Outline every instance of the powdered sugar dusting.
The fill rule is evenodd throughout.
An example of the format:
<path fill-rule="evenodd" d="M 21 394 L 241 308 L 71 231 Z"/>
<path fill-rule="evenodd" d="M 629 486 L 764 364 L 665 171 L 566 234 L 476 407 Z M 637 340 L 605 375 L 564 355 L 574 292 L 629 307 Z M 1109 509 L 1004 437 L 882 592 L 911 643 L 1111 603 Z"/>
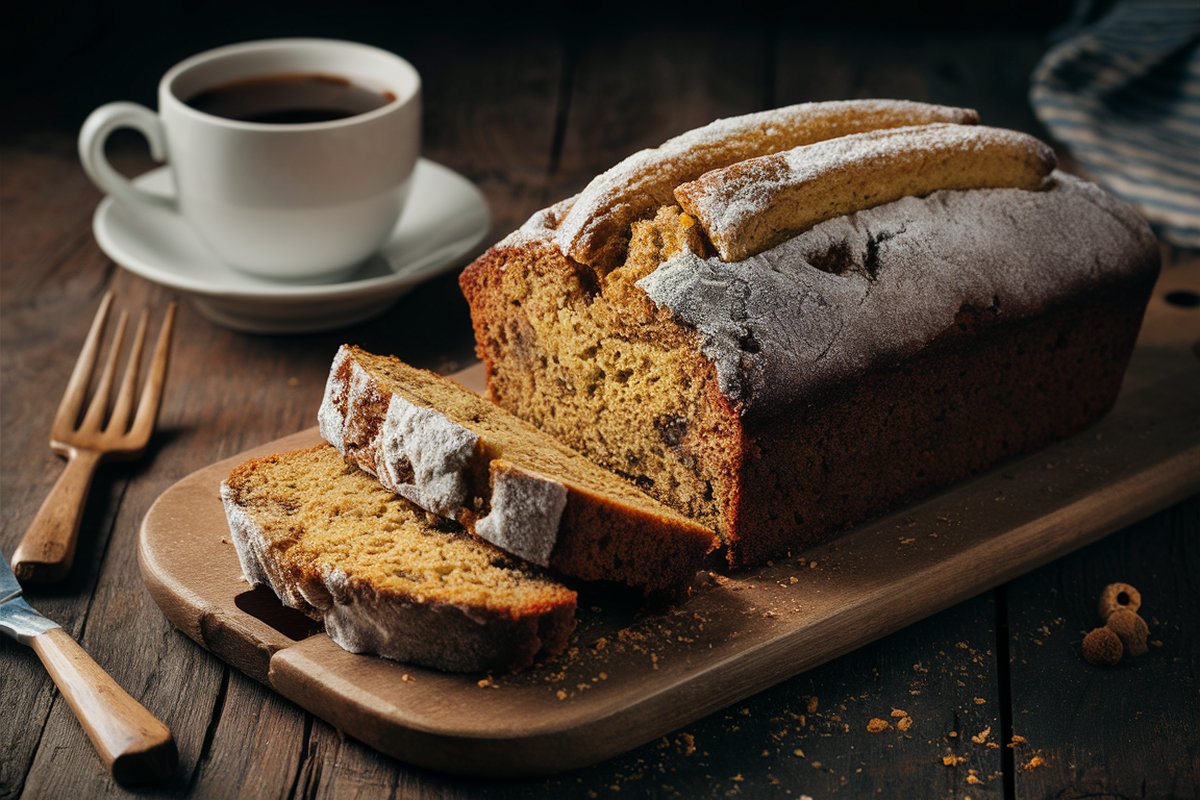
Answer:
<path fill-rule="evenodd" d="M 680 183 L 692 180 L 709 171 L 751 158 L 822 140 L 868 130 L 936 122 L 974 123 L 978 116 L 970 110 L 898 100 L 851 100 L 800 104 L 717 121 L 674 138 L 657 148 L 639 151 L 593 179 L 573 203 L 558 226 L 557 241 L 562 251 L 585 263 L 592 263 L 612 236 L 627 236 L 630 222 L 664 204 L 673 203 L 672 192 Z"/>
<path fill-rule="evenodd" d="M 380 429 L 378 449 L 382 457 L 377 462 L 378 477 L 384 486 L 425 509 L 444 517 L 456 517 L 467 502 L 466 470 L 474 456 L 479 439 L 478 435 L 464 427 L 454 423 L 434 409 L 416 405 L 393 393 L 389 401 L 386 417 Z"/>
<path fill-rule="evenodd" d="M 557 539 L 560 520 L 567 501 L 567 491 L 564 485 L 550 478 L 504 462 L 493 461 L 490 466 L 492 484 L 491 509 L 488 515 L 478 520 L 475 526 L 476 534 L 504 550 L 535 564 L 547 566 Z"/>
<path fill-rule="evenodd" d="M 920 349 L 953 325 L 958 310 L 968 303 L 984 310 L 999 302 L 999 313 L 1010 319 L 1027 317 L 1087 289 L 1155 268 L 1158 248 L 1149 229 L 1132 208 L 1088 183 L 1055 171 L 1046 190 L 990 189 L 936 192 L 925 198 L 907 198 L 823 223 L 756 256 L 732 263 L 681 252 L 637 283 L 649 296 L 701 333 L 703 351 L 715 365 L 723 393 L 740 403 L 744 413 L 771 413 L 879 364 L 893 363 Z"/>
<path fill-rule="evenodd" d="M 336 354 L 327 379 L 322 401 L 317 414 L 319 431 L 323 439 L 345 454 L 344 442 L 345 418 L 343 410 L 345 406 L 347 387 L 344 381 L 339 377 L 346 360 L 349 356 L 347 349 L 342 346 Z"/>

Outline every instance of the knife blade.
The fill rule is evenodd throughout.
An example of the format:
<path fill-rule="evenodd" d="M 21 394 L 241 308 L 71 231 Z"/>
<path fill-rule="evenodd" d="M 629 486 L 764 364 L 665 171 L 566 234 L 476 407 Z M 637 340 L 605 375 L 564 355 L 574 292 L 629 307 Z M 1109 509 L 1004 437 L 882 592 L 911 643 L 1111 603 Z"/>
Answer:
<path fill-rule="evenodd" d="M 59 625 L 40 614 L 22 596 L 22 589 L 7 560 L 0 557 L 0 631 L 34 650 L 87 733 L 96 750 L 119 783 L 138 783 L 162 779 L 174 774 L 177 761 L 177 750 L 170 730 L 143 706 L 121 688 Z"/>
<path fill-rule="evenodd" d="M 0 569 L 0 631 L 28 646 L 32 638 L 60 626 L 42 615 L 30 606 L 22 597 L 22 589 L 7 560 L 0 559 L 3 563 Z"/>

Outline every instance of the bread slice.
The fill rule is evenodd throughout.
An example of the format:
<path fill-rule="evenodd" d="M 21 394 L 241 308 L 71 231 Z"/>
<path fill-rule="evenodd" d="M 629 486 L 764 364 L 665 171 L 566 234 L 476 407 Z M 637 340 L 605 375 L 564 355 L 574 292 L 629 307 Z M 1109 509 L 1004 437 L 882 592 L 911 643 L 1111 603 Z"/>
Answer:
<path fill-rule="evenodd" d="M 221 487 L 221 496 L 243 572 L 252 585 L 268 585 L 284 604 L 323 619 L 331 639 L 350 652 L 371 653 L 448 671 L 465 672 L 517 668 L 529 665 L 537 657 L 560 653 L 574 625 L 575 593 L 494 547 L 471 536 L 450 520 L 439 520 L 380 486 L 375 480 L 346 463 L 333 447 L 323 446 L 255 459 L 236 467 Z"/>
<path fill-rule="evenodd" d="M 456 519 L 481 537 L 515 555 L 573 577 L 620 582 L 649 594 L 675 591 L 689 582 L 714 544 L 713 532 L 643 494 L 635 487 L 454 382 L 389 357 L 377 356 L 351 346 L 342 346 L 334 360 L 318 417 L 322 435 L 351 461 L 376 476 L 383 485 L 435 514 Z"/>

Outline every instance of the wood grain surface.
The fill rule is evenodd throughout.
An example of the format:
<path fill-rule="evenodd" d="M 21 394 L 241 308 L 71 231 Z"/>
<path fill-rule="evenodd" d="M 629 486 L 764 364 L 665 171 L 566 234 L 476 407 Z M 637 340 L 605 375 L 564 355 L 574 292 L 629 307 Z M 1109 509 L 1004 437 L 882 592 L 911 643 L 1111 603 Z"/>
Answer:
<path fill-rule="evenodd" d="M 198 647 L 166 620 L 138 578 L 135 534 L 150 505 L 172 484 L 197 469 L 312 425 L 329 359 L 342 341 L 352 342 L 448 373 L 473 359 L 467 312 L 452 275 L 419 287 L 378 319 L 333 334 L 257 338 L 214 328 L 185 304 L 179 309 L 171 381 L 150 453 L 136 463 L 105 465 L 98 473 L 84 517 L 75 566 L 64 585 L 29 592 L 31 603 L 62 624 L 121 685 L 172 728 L 181 762 L 173 779 L 139 796 L 246 797 L 830 797 L 1190 797 L 1200 792 L 1197 575 L 1200 571 L 1200 500 L 1192 498 L 994 591 L 987 592 L 599 765 L 536 780 L 494 782 L 451 777 L 406 765 L 360 744 Z M 795 23 L 714 24 L 682 19 L 631 33 L 607 24 L 593 31 L 534 25 L 459 35 L 447 28 L 409 30 L 389 11 L 369 11 L 306 28 L 265 17 L 231 28 L 205 10 L 183 14 L 192 32 L 164 10 L 155 12 L 164 34 L 143 42 L 109 26 L 92 44 L 81 44 L 88 17 L 65 26 L 54 59 L 97 58 L 76 88 L 89 105 L 120 98 L 152 103 L 154 80 L 173 62 L 199 49 L 241 38 L 316 32 L 370 41 L 406 55 L 423 73 L 426 103 L 425 155 L 464 173 L 482 187 L 492 205 L 497 239 L 543 204 L 580 189 L 587 179 L 622 156 L 719 115 L 808 99 L 897 96 L 976 106 L 987 121 L 1043 135 L 1027 109 L 1028 75 L 1049 41 L 1047 31 L 907 29 L 899 33 L 858 20 L 833 30 Z M 76 162 L 73 136 L 82 116 L 39 112 L 67 95 L 26 95 L 30 114 L 16 108 L 0 130 L 0 547 L 9 555 L 63 467 L 47 446 L 50 419 L 101 294 L 111 287 L 123 309 L 163 308 L 171 294 L 120 270 L 102 255 L 91 238 L 90 217 L 100 198 Z M 0 798 L 120 797 L 129 795 L 108 776 L 33 652 L 0 640 Z M 1094 625 L 1094 596 L 1114 578 L 1140 586 L 1156 645 L 1140 660 L 1103 672 L 1079 660 L 1078 639 Z M 113 141 L 114 161 L 133 174 L 151 165 L 136 137 Z M 1196 255 L 1165 251 L 1169 269 L 1196 262 Z M 872 717 L 893 725 L 877 734 L 867 730 Z"/>

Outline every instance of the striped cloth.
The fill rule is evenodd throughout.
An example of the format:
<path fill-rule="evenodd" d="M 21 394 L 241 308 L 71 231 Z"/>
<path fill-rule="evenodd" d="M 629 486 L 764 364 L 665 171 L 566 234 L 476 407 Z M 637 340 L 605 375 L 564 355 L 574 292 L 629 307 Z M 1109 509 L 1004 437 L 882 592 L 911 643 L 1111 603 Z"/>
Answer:
<path fill-rule="evenodd" d="M 1048 52 L 1034 72 L 1031 99 L 1036 114 L 1085 170 L 1113 193 L 1137 205 L 1164 241 L 1181 247 L 1200 248 L 1200 0 L 1127 0 L 1117 3 L 1103 18 L 1085 27 Z"/>

